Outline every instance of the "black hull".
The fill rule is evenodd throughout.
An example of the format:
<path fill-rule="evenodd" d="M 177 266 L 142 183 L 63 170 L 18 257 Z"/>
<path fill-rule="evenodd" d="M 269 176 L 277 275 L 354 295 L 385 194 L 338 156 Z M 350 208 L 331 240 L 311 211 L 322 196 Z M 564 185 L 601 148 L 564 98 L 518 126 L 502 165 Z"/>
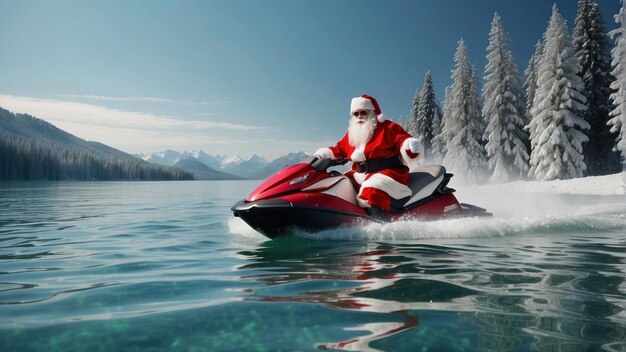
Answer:
<path fill-rule="evenodd" d="M 489 212 L 488 213 L 486 209 L 470 204 L 464 203 L 460 203 L 463 213 L 462 211 L 462 216 L 465 217 L 489 217 L 493 216 L 493 214 Z"/>
<path fill-rule="evenodd" d="M 301 229 L 310 232 L 315 232 L 323 230 L 354 225 L 358 224 L 365 220 L 369 219 L 369 217 L 358 214 L 333 210 L 325 208 L 292 205 L 289 201 L 279 200 L 267 200 L 255 202 L 245 202 L 241 200 L 231 208 L 235 216 L 240 218 L 255 230 L 272 239 L 288 233 L 296 229 Z"/>
<path fill-rule="evenodd" d="M 235 216 L 240 218 L 258 232 L 271 239 L 284 235 L 299 229 L 311 232 L 316 232 L 329 229 L 366 224 L 372 222 L 381 222 L 381 220 L 368 216 L 345 211 L 316 207 L 297 205 L 282 199 L 272 199 L 253 202 L 238 201 L 231 209 Z M 470 204 L 461 203 L 461 211 L 435 215 L 433 219 L 471 217 L 489 217 L 493 215 L 484 209 Z"/>

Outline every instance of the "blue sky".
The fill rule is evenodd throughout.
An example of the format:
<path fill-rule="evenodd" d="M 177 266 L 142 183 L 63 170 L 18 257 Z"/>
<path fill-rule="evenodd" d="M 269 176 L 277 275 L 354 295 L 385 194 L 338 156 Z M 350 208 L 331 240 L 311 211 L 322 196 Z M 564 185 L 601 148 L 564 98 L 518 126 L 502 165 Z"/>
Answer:
<path fill-rule="evenodd" d="M 28 113 L 44 119 L 84 139 L 99 141 L 130 153 L 149 152 L 171 149 L 180 151 L 202 149 L 208 153 L 246 156 L 253 152 L 271 159 L 291 151 L 312 151 L 336 142 L 346 131 L 350 98 L 366 93 L 376 96 L 386 117 L 397 121 L 408 116 L 415 90 L 422 87 L 424 74 L 430 70 L 440 101 L 445 87 L 449 85 L 454 53 L 459 39 L 463 37 L 481 76 L 483 71 L 491 21 L 496 10 L 510 35 L 512 52 L 521 74 L 525 68 L 547 24 L 553 2 L 541 0 L 482 0 L 300 1 L 296 0 L 150 1 L 17 1 L 0 0 L 0 106 L 15 112 Z M 613 17 L 620 7 L 619 0 L 598 0 L 607 30 L 615 28 Z M 577 4 L 576 0 L 555 1 L 572 30 Z"/>

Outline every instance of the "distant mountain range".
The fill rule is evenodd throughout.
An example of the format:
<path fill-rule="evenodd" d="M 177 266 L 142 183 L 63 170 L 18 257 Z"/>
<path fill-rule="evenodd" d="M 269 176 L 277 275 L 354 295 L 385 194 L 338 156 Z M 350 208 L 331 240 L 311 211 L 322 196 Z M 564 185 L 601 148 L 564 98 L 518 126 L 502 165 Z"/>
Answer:
<path fill-rule="evenodd" d="M 290 153 L 284 156 L 278 158 L 274 160 L 253 174 L 250 178 L 253 179 L 265 179 L 270 176 L 284 168 L 285 166 L 297 163 L 309 155 L 303 152 L 296 152 L 294 153 Z"/>
<path fill-rule="evenodd" d="M 165 166 L 171 166 L 178 167 L 193 173 L 199 178 L 207 179 L 203 177 L 199 177 L 198 172 L 215 177 L 225 177 L 220 179 L 264 179 L 280 170 L 287 165 L 296 163 L 308 156 L 303 152 L 289 153 L 270 162 L 254 153 L 244 159 L 237 155 L 228 157 L 224 155 L 209 155 L 203 151 L 181 152 L 168 150 L 147 154 L 137 154 L 136 156 L 144 160 Z M 205 166 L 208 169 L 200 168 L 198 163 L 191 163 L 191 160 L 195 160 Z"/>
<path fill-rule="evenodd" d="M 192 179 L 193 175 L 180 169 L 153 164 L 139 159 L 131 155 L 97 142 L 86 141 L 64 131 L 38 118 L 25 114 L 15 114 L 0 107 L 0 180 L 179 180 Z"/>
<path fill-rule="evenodd" d="M 254 153 L 244 159 L 239 156 L 211 155 L 204 152 L 178 152 L 170 150 L 149 154 L 131 155 L 98 142 L 86 141 L 64 131 L 45 121 L 26 114 L 16 114 L 4 109 L 0 108 L 0 180 L 189 180 L 194 179 L 217 180 L 264 179 L 288 165 L 296 163 L 308 156 L 304 152 L 290 153 L 270 162 Z"/>

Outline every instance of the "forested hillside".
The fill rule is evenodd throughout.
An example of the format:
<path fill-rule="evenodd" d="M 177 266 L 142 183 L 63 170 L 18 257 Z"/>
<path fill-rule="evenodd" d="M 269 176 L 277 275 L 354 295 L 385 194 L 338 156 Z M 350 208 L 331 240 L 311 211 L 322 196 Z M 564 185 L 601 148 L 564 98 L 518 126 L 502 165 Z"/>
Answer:
<path fill-rule="evenodd" d="M 182 170 L 155 165 L 144 161 L 125 153 L 97 142 L 89 142 L 76 137 L 42 120 L 26 114 L 15 114 L 0 107 L 0 180 L 181 180 L 192 179 L 193 175 Z"/>

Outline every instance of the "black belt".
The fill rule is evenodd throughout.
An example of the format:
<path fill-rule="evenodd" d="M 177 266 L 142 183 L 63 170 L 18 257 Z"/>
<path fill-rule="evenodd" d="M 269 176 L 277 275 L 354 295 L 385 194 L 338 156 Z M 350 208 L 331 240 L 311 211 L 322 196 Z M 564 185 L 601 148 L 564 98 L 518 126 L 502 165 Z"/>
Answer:
<path fill-rule="evenodd" d="M 367 160 L 363 162 L 356 163 L 359 172 L 374 172 L 385 169 L 399 168 L 404 166 L 402 159 L 400 155 L 394 157 L 383 159 L 377 159 Z"/>

